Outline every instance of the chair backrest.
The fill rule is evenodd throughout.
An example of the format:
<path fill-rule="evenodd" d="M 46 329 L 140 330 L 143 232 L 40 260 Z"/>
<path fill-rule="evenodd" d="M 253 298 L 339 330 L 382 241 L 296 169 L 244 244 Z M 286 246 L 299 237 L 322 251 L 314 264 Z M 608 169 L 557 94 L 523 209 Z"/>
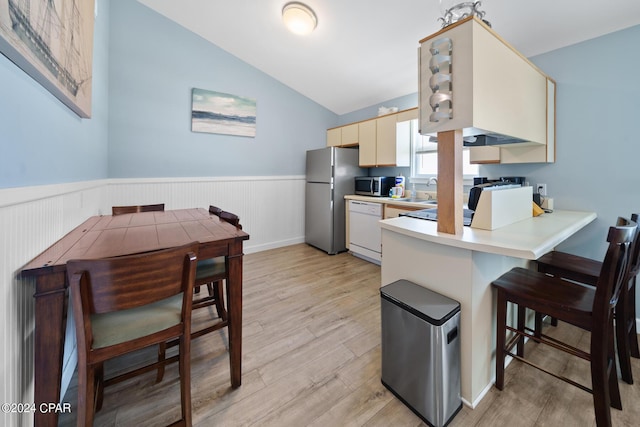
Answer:
<path fill-rule="evenodd" d="M 219 215 L 220 219 L 221 219 L 232 224 L 238 228 L 242 229 L 242 225 L 241 227 L 239 220 L 240 221 L 238 216 L 232 213 L 226 211 L 222 211 Z"/>
<path fill-rule="evenodd" d="M 164 211 L 165 207 L 164 203 L 160 204 L 142 205 L 120 206 L 116 206 L 112 207 L 112 215 L 118 215 L 123 214 L 143 212 L 160 211 Z"/>
<path fill-rule="evenodd" d="M 135 308 L 165 299 L 183 292 L 188 293 L 193 286 L 198 248 L 198 241 L 175 248 L 117 257 L 88 260 L 70 260 L 67 264 L 67 273 L 72 293 L 80 297 L 85 316 Z"/>
<path fill-rule="evenodd" d="M 636 231 L 636 235 L 634 240 L 631 244 L 631 248 L 629 266 L 629 274 L 630 278 L 635 275 L 637 275 L 640 270 L 640 228 Z M 630 220 L 638 224 L 640 215 L 640 213 L 633 213 Z"/>
<path fill-rule="evenodd" d="M 638 231 L 636 223 L 627 219 L 619 217 L 616 226 L 610 227 L 607 239 L 609 243 L 608 249 L 603 262 L 601 272 L 597 284 L 593 308 L 594 324 L 601 325 L 607 325 L 612 320 L 613 310 L 618 301 L 622 287 L 625 282 L 626 274 L 629 267 L 629 259 L 631 250 L 630 246 Z"/>
<path fill-rule="evenodd" d="M 211 205 L 209 207 L 209 213 L 217 216 L 221 216 L 220 215 L 223 211 L 223 210 L 215 206 Z"/>

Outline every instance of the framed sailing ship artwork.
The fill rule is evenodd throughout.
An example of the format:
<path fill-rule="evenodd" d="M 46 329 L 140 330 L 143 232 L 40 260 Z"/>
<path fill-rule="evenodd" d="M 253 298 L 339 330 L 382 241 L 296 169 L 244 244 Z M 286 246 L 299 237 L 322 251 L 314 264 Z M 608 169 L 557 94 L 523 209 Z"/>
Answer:
<path fill-rule="evenodd" d="M 0 52 L 38 82 L 79 116 L 88 119 L 91 115 L 94 8 L 94 0 L 0 0 Z"/>

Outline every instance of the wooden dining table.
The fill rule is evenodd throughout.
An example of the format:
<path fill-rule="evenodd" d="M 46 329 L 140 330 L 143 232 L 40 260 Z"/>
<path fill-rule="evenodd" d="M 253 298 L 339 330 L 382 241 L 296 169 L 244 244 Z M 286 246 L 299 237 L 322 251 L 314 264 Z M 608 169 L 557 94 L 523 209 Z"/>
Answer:
<path fill-rule="evenodd" d="M 203 209 L 187 209 L 117 215 L 103 215 L 91 217 L 63 237 L 22 268 L 22 277 L 35 277 L 34 400 L 37 409 L 41 404 L 60 403 L 60 394 L 67 305 L 66 262 L 71 259 L 91 259 L 125 255 L 174 247 L 194 241 L 199 241 L 199 259 L 225 256 L 228 275 L 226 282 L 231 385 L 235 388 L 241 386 L 242 324 L 242 275 L 243 241 L 250 239 L 247 233 Z M 55 411 L 35 411 L 35 426 L 56 426 L 58 417 Z"/>

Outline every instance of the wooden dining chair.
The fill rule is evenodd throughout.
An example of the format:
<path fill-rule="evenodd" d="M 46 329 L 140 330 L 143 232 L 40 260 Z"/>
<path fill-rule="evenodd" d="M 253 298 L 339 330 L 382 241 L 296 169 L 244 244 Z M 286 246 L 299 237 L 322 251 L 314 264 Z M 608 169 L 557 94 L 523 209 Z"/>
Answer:
<path fill-rule="evenodd" d="M 496 384 L 499 390 L 504 389 L 504 365 L 507 354 L 519 360 L 593 394 L 596 423 L 599 427 L 611 426 L 610 406 L 622 409 L 621 401 L 616 372 L 613 315 L 624 281 L 629 259 L 630 245 L 637 231 L 636 223 L 619 217 L 617 225 L 609 229 L 607 240 L 609 244 L 596 287 L 586 286 L 534 271 L 518 267 L 511 270 L 492 282 L 492 286 L 497 292 Z M 552 372 L 524 358 L 524 354 L 513 353 L 513 348 L 526 337 L 589 361 L 591 368 L 591 388 Z M 518 312 L 529 309 L 552 316 L 591 332 L 590 353 L 542 334 L 538 336 L 519 322 L 522 318 L 519 312 L 517 329 L 507 325 L 507 306 L 509 302 L 517 305 Z M 507 342 L 506 336 L 509 330 L 512 334 Z"/>
<path fill-rule="evenodd" d="M 196 273 L 196 284 L 195 293 L 199 294 L 201 286 L 206 286 L 208 291 L 208 296 L 202 297 L 194 301 L 193 309 L 215 305 L 218 316 L 225 323 L 222 327 L 226 326 L 227 316 L 224 300 L 223 289 L 221 285 L 223 280 L 227 278 L 226 267 L 226 261 L 224 257 L 217 257 L 198 261 Z M 217 206 L 209 205 L 209 213 L 217 216 L 241 229 L 238 216 L 234 214 L 226 212 Z M 209 330 L 205 330 L 204 333 L 212 332 Z"/>
<path fill-rule="evenodd" d="M 207 286 L 209 295 L 195 300 L 193 306 L 194 309 L 215 305 L 218 315 L 224 324 L 222 327 L 227 326 L 227 314 L 224 302 L 222 283 L 227 277 L 226 261 L 224 257 L 215 257 L 217 258 L 203 259 L 198 262 L 196 273 L 196 292 L 199 292 L 200 286 Z M 232 213 L 224 211 L 217 207 L 210 205 L 209 212 L 223 220 L 232 224 L 238 228 L 242 229 L 238 216 Z M 194 332 L 201 335 L 212 331 L 207 328 L 201 332 Z"/>
<path fill-rule="evenodd" d="M 145 212 L 160 211 L 164 211 L 165 207 L 164 203 L 160 204 L 142 205 L 118 206 L 112 206 L 112 215 L 119 215 L 123 214 Z"/>
<path fill-rule="evenodd" d="M 94 415 L 102 406 L 104 387 L 154 369 L 173 360 L 163 360 L 104 381 L 103 362 L 117 356 L 174 339 L 179 340 L 179 360 L 181 416 L 179 425 L 191 426 L 190 361 L 191 303 L 197 256 L 198 242 L 175 248 L 119 257 L 89 260 L 72 260 L 67 263 L 67 272 L 72 302 L 78 349 L 78 399 L 77 426 L 92 426 Z"/>
<path fill-rule="evenodd" d="M 222 209 L 218 207 L 211 205 L 209 207 L 209 213 L 214 215 L 219 216 L 221 212 L 222 214 Z"/>
<path fill-rule="evenodd" d="M 619 300 L 615 310 L 616 345 L 621 376 L 626 383 L 633 384 L 633 376 L 631 366 L 631 357 L 640 358 L 640 351 L 638 343 L 636 324 L 636 279 L 640 270 L 640 232 L 637 232 L 631 246 L 629 266 L 625 280 L 626 286 L 622 287 Z M 602 267 L 603 262 L 558 251 L 553 251 L 546 254 L 537 260 L 537 267 L 538 271 L 549 275 L 590 285 L 596 286 Z M 535 330 L 539 335 L 542 325 L 542 314 L 536 312 Z M 631 220 L 638 223 L 639 214 L 635 213 L 631 215 Z M 552 325 L 557 324 L 557 319 L 552 318 Z"/>
<path fill-rule="evenodd" d="M 192 331 L 191 338 L 194 339 L 206 334 L 222 329 L 228 326 L 228 315 L 224 298 L 222 282 L 228 279 L 228 271 L 225 257 L 217 257 L 198 260 L 195 280 L 194 287 L 194 297 L 192 306 L 192 310 L 202 309 L 208 307 L 215 306 L 218 319 L 204 327 L 200 327 L 198 330 Z M 209 209 L 210 214 L 215 215 L 241 229 L 238 216 L 223 210 L 214 206 L 210 206 Z M 166 349 L 177 345 L 177 341 L 173 340 L 166 343 L 161 343 L 158 349 L 158 362 L 160 363 L 165 359 Z M 157 373 L 157 383 L 163 379 L 164 371 L 163 365 L 161 365 Z M 200 287 L 206 286 L 209 295 L 200 296 Z"/>
<path fill-rule="evenodd" d="M 237 227 L 237 228 L 242 229 L 242 225 L 240 224 L 240 220 L 238 216 L 237 215 L 230 212 L 224 211 L 222 211 L 219 215 L 219 217 L 223 220 L 232 224 Z"/>

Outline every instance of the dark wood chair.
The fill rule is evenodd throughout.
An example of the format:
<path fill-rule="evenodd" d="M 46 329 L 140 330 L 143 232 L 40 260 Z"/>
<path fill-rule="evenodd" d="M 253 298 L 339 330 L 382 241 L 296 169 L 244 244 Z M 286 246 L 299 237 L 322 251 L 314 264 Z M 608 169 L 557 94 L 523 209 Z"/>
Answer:
<path fill-rule="evenodd" d="M 142 205 L 120 206 L 112 206 L 112 215 L 119 215 L 123 214 L 144 212 L 159 211 L 164 211 L 165 207 L 164 203 L 160 204 Z"/>
<path fill-rule="evenodd" d="M 631 247 L 629 266 L 625 282 L 628 286 L 623 286 L 618 303 L 615 310 L 615 319 L 617 350 L 621 376 L 626 383 L 633 384 L 633 376 L 631 366 L 631 357 L 640 358 L 640 350 L 638 344 L 636 324 L 636 280 L 640 267 L 640 233 L 637 233 Z M 575 281 L 593 286 L 596 286 L 602 267 L 602 262 L 562 252 L 552 251 L 537 260 L 537 271 L 553 276 Z M 535 331 L 539 334 L 542 326 L 542 317 L 541 313 L 536 313 Z M 637 223 L 639 214 L 631 214 L 631 220 Z M 552 325 L 557 324 L 557 319 L 553 318 Z"/>
<path fill-rule="evenodd" d="M 208 296 L 194 300 L 193 309 L 215 305 L 217 313 L 223 324 L 220 326 L 215 325 L 193 333 L 199 336 L 227 326 L 227 312 L 225 307 L 223 289 L 220 283 L 227 278 L 225 257 L 216 257 L 218 258 L 205 259 L 198 262 L 196 273 L 195 293 L 199 295 L 201 286 L 206 286 L 208 291 Z M 209 205 L 209 213 L 217 216 L 241 229 L 238 216 L 234 214 L 224 211 L 216 206 Z"/>
<path fill-rule="evenodd" d="M 218 216 L 223 212 L 222 209 L 212 205 L 210 205 L 209 208 L 209 213 L 214 215 Z"/>
<path fill-rule="evenodd" d="M 622 408 L 616 372 L 613 315 L 624 281 L 629 259 L 630 245 L 638 229 L 635 222 L 620 218 L 616 226 L 609 229 L 607 240 L 609 244 L 596 287 L 591 287 L 549 276 L 543 273 L 522 268 L 514 268 L 491 283 L 497 292 L 496 384 L 500 391 L 504 386 L 504 366 L 506 354 L 593 394 L 596 423 L 599 427 L 611 426 L 610 406 Z M 525 337 L 590 361 L 592 389 L 535 364 L 525 358 L 519 349 L 517 354 L 512 352 L 515 345 L 523 341 Z M 522 313 L 526 308 L 555 317 L 591 332 L 590 353 L 586 352 L 542 334 L 538 336 L 532 331 L 524 327 Z M 507 302 L 515 303 L 519 312 L 517 329 L 507 325 Z M 507 342 L 506 337 L 508 330 L 513 333 Z"/>
<path fill-rule="evenodd" d="M 194 339 L 206 334 L 219 330 L 228 326 L 228 319 L 222 283 L 228 277 L 225 257 L 212 258 L 199 260 L 197 264 L 196 275 L 194 286 L 194 297 L 192 310 L 215 306 L 217 314 L 218 320 L 191 333 L 191 338 Z M 215 215 L 241 229 L 238 216 L 223 210 L 214 206 L 210 206 L 209 209 L 210 214 Z M 166 343 L 161 343 L 158 349 L 158 361 L 161 362 L 164 360 L 167 348 L 177 345 L 176 339 Z M 157 378 L 158 382 L 162 380 L 164 373 L 163 365 L 158 369 Z M 208 295 L 204 296 L 200 296 L 200 288 L 205 285 L 208 291 Z"/>
<path fill-rule="evenodd" d="M 220 283 L 227 278 L 227 271 L 224 257 L 199 260 L 196 272 L 196 293 L 199 293 L 200 286 L 207 286 L 209 295 L 201 298 L 194 301 L 193 309 L 215 305 L 218 315 L 222 320 L 223 324 L 221 327 L 227 326 L 227 314 L 224 302 L 223 288 Z M 224 211 L 217 207 L 210 205 L 209 212 L 223 220 L 232 224 L 238 228 L 242 229 L 238 216 L 232 213 Z M 199 336 L 220 328 L 213 326 L 201 331 L 193 332 Z"/>
<path fill-rule="evenodd" d="M 222 211 L 219 215 L 219 217 L 223 220 L 232 224 L 237 227 L 237 228 L 242 229 L 242 225 L 240 224 L 240 220 L 238 216 L 230 212 L 224 211 Z"/>
<path fill-rule="evenodd" d="M 104 387 L 157 368 L 175 360 L 163 360 L 104 381 L 103 362 L 117 356 L 174 339 L 179 341 L 179 356 L 174 356 L 179 362 L 180 383 L 181 419 L 175 425 L 191 426 L 190 358 L 191 306 L 198 247 L 198 242 L 179 247 L 133 255 L 93 260 L 72 260 L 67 263 L 67 271 L 72 303 L 78 347 L 78 399 L 77 426 L 89 426 L 93 424 L 94 413 L 101 408 Z"/>

